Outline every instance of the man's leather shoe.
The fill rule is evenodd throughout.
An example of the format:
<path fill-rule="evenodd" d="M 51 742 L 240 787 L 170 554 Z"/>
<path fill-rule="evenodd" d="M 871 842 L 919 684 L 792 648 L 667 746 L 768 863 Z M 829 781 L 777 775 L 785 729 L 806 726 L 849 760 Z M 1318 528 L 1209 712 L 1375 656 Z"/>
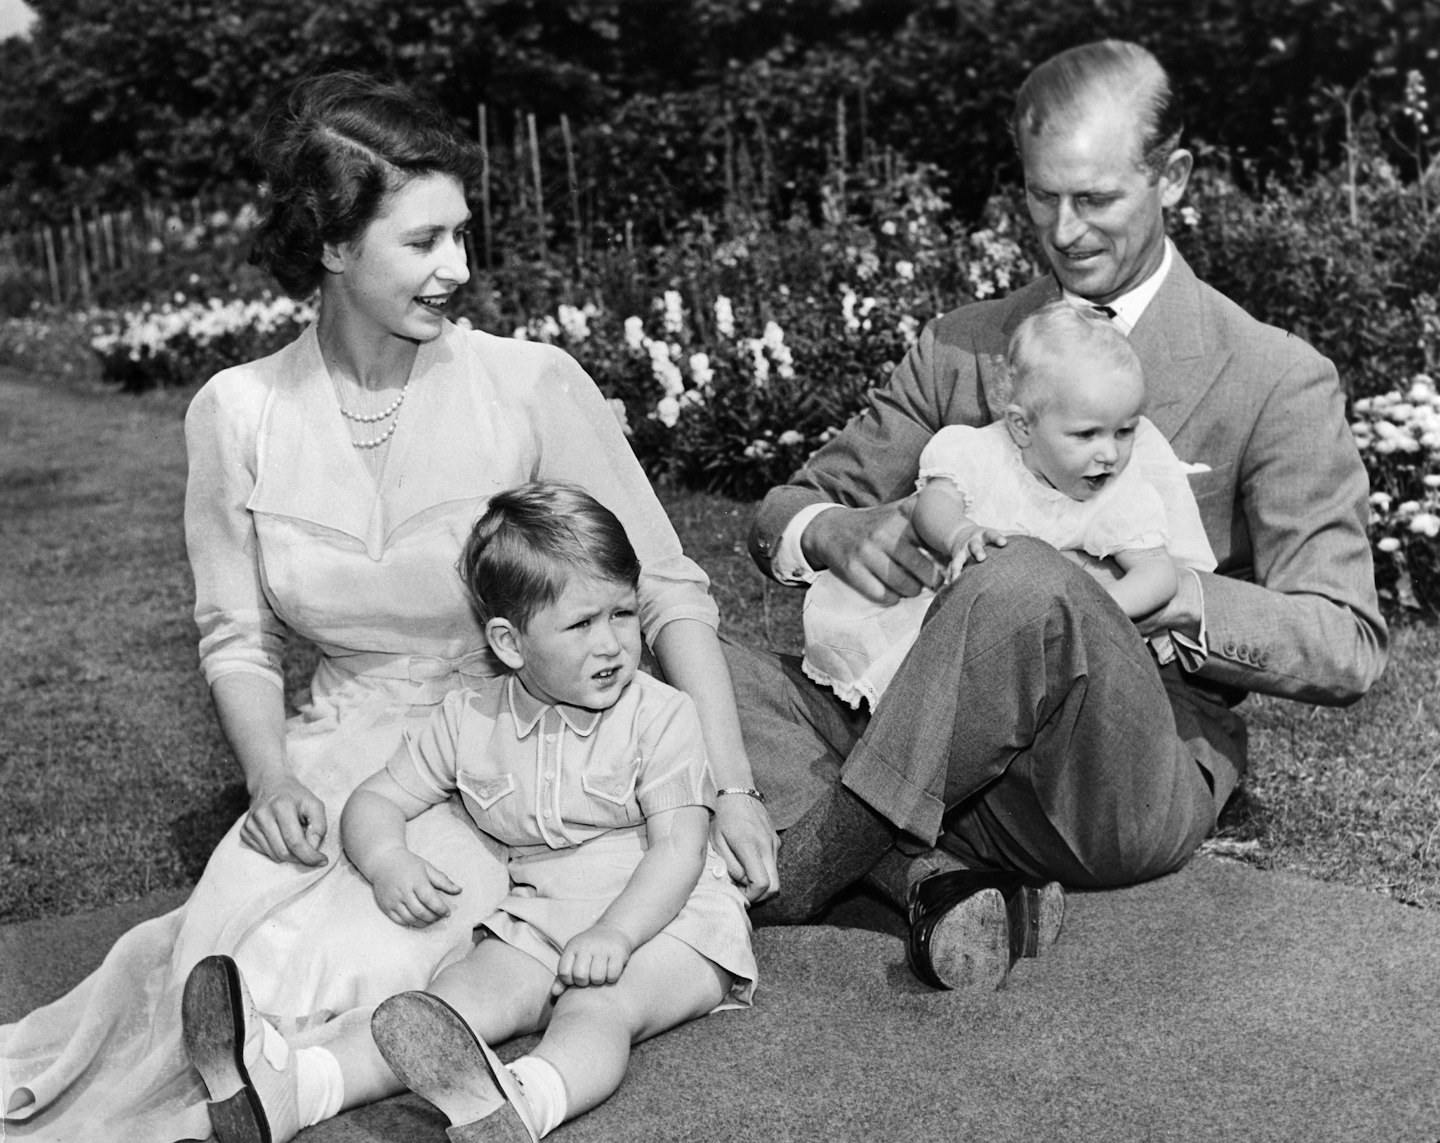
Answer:
<path fill-rule="evenodd" d="M 1055 882 L 1045 883 L 1015 873 L 956 870 L 932 874 L 911 885 L 907 897 L 910 933 L 906 951 L 912 969 L 921 980 L 937 988 L 1002 987 L 1015 960 L 1035 955 L 1058 938 L 1064 914 L 1064 890 Z"/>

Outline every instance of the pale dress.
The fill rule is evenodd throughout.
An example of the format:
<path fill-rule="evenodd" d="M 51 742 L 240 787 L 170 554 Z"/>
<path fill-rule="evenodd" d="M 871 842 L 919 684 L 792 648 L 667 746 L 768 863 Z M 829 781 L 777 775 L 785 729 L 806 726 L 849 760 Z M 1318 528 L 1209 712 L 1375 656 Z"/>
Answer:
<path fill-rule="evenodd" d="M 210 953 L 235 955 L 260 1007 L 301 1045 L 322 1041 L 396 991 L 417 988 L 472 946 L 472 927 L 490 914 L 508 889 L 503 858 L 453 800 L 421 814 L 409 827 L 410 844 L 464 887 L 449 919 L 417 931 L 393 924 L 375 907 L 370 887 L 340 852 L 339 819 L 348 792 L 393 755 L 407 726 L 421 726 L 448 691 L 494 671 L 454 570 L 463 538 L 494 492 L 540 477 L 582 484 L 620 517 L 642 561 L 640 619 L 648 638 L 676 618 L 718 623 L 705 574 L 689 561 L 602 395 L 572 358 L 553 348 L 447 326 L 418 352 L 409 392 L 378 484 L 355 453 L 311 328 L 278 355 L 217 374 L 194 398 L 185 426 L 191 466 L 184 522 L 196 586 L 202 667 L 209 682 L 232 672 L 251 672 L 280 685 L 279 662 L 285 627 L 320 644 L 325 656 L 286 731 L 286 755 L 297 776 L 325 802 L 329 826 L 322 869 L 271 861 L 239 843 L 238 823 L 219 844 L 187 904 L 124 935 L 97 971 L 61 999 L 0 1030 L 0 1081 L 7 1101 L 29 1092 L 35 1101 L 0 1131 L 8 1139 L 161 1143 L 210 1136 L 204 1089 L 183 1051 L 179 1014 L 181 990 L 192 965 Z"/>
<path fill-rule="evenodd" d="M 1030 472 L 1004 424 L 997 421 L 982 427 L 954 425 L 941 428 L 921 452 L 917 488 L 937 477 L 949 478 L 963 495 L 966 514 L 979 525 L 1006 533 L 1034 536 L 1061 550 L 1074 550 L 1100 561 L 1121 551 L 1166 548 L 1179 564 L 1207 572 L 1216 565 L 1187 478 L 1187 469 L 1152 423 L 1141 417 L 1129 464 L 1098 496 L 1080 502 L 1042 482 Z M 914 643 L 936 592 L 927 589 L 889 605 L 872 602 L 831 573 L 823 570 L 809 587 L 803 607 L 805 646 L 802 666 L 808 676 L 857 709 L 865 702 L 874 711 Z"/>
<path fill-rule="evenodd" d="M 510 891 L 484 923 L 487 930 L 556 972 L 565 943 L 592 926 L 627 885 L 649 846 L 645 823 L 653 814 L 688 806 L 714 808 L 716 792 L 694 703 L 687 695 L 643 673 L 637 675 L 613 707 L 602 711 L 539 702 L 513 676 L 481 682 L 475 688 L 451 693 L 422 731 L 408 735 L 409 750 L 390 760 L 389 771 L 400 786 L 422 801 L 440 802 L 458 789 L 468 812 L 482 830 L 508 847 Z M 682 909 L 662 930 L 729 972 L 735 981 L 720 1009 L 750 1005 L 757 975 L 745 897 L 730 879 L 723 859 L 709 846 L 697 884 Z"/>

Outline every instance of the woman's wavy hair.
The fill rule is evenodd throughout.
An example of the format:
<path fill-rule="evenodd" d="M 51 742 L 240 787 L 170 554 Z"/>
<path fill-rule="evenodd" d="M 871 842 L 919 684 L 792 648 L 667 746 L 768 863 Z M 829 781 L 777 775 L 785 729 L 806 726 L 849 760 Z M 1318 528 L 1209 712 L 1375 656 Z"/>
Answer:
<path fill-rule="evenodd" d="M 305 297 L 316 291 L 325 274 L 321 258 L 325 244 L 354 242 L 380 213 L 387 196 L 418 176 L 441 173 L 456 177 L 469 193 L 479 180 L 484 160 L 479 146 L 467 138 L 440 108 L 423 100 L 398 83 L 388 83 L 360 72 L 338 71 L 301 78 L 277 97 L 255 139 L 253 152 L 266 180 L 262 192 L 262 220 L 253 238 L 250 261 L 270 273 L 287 295 Z"/>

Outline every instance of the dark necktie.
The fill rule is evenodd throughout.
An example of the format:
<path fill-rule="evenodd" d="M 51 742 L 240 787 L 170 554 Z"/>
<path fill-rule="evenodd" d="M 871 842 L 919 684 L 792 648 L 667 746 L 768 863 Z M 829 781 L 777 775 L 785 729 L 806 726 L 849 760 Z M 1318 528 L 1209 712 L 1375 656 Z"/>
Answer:
<path fill-rule="evenodd" d="M 1113 308 L 1106 305 L 1092 304 L 1089 308 L 1095 313 L 1109 320 L 1116 318 L 1117 313 Z"/>

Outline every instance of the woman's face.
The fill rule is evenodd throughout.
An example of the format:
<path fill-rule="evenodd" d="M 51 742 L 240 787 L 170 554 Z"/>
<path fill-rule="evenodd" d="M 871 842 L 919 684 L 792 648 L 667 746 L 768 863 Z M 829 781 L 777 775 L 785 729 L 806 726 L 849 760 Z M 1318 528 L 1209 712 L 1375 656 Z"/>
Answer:
<path fill-rule="evenodd" d="M 340 303 L 354 317 L 384 333 L 416 341 L 429 341 L 441 333 L 444 311 L 455 290 L 469 279 L 464 237 L 471 217 L 459 179 L 443 173 L 418 176 L 387 197 L 378 215 L 355 242 L 326 247 L 324 262 L 329 273 L 324 286 L 326 300 Z"/>

